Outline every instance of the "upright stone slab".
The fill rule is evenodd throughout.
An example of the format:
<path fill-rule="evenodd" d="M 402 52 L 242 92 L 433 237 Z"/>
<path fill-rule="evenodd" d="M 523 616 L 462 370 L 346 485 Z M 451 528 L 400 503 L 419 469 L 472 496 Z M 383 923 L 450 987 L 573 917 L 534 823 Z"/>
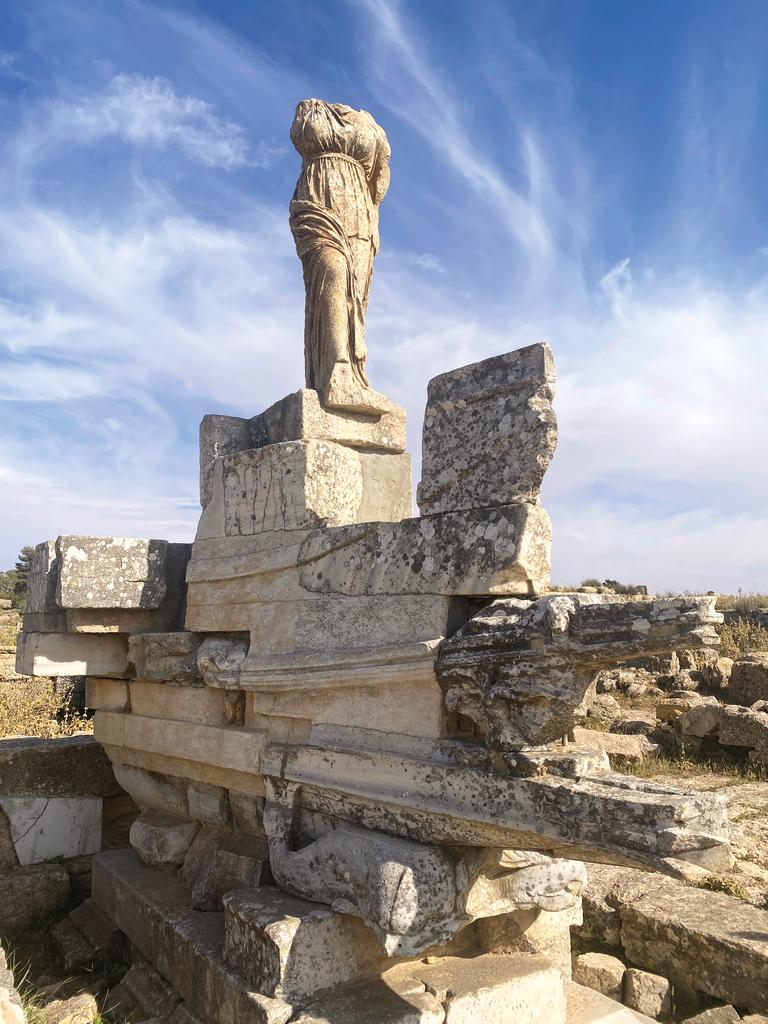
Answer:
<path fill-rule="evenodd" d="M 537 502 L 541 483 L 556 448 L 557 428 L 552 403 L 555 374 L 552 354 L 547 344 L 539 343 L 440 375 L 429 382 L 422 446 L 422 476 L 416 497 L 422 515 L 511 504 L 518 501 Z"/>

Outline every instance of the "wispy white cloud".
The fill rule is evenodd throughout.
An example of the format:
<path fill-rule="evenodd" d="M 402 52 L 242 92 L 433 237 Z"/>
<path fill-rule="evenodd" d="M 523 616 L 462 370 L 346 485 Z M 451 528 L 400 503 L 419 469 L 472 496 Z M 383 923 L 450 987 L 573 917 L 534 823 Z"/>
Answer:
<path fill-rule="evenodd" d="M 203 165 L 228 170 L 248 164 L 267 165 L 271 155 L 270 147 L 263 143 L 255 154 L 251 154 L 242 127 L 233 121 L 218 116 L 210 104 L 194 96 L 178 94 L 171 83 L 163 78 L 118 73 L 99 93 L 80 93 L 60 99 L 47 106 L 38 122 L 28 129 L 24 139 L 23 154 L 28 164 L 40 159 L 45 152 L 65 146 L 88 145 L 109 137 L 118 138 L 133 146 L 162 149 L 174 148 Z"/>
<path fill-rule="evenodd" d="M 484 147 L 466 130 L 467 112 L 462 110 L 442 77 L 431 64 L 428 55 L 417 45 L 415 33 L 409 29 L 398 3 L 393 0 L 362 0 L 360 7 L 366 11 L 373 34 L 372 40 L 366 33 L 365 46 L 374 45 L 371 69 L 381 87 L 377 93 L 380 101 L 406 121 L 432 146 L 437 149 L 452 168 L 483 199 L 491 205 L 520 244 L 537 260 L 546 259 L 552 247 L 552 239 L 543 212 L 525 193 L 525 189 L 514 187 L 487 154 Z M 536 172 L 533 146 L 527 148 L 528 164 L 528 189 L 535 185 Z"/>

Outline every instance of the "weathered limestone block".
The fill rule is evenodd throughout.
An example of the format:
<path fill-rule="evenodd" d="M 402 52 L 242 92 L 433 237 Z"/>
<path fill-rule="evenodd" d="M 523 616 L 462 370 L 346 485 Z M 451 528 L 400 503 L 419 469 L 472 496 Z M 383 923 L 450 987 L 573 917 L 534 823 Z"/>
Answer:
<path fill-rule="evenodd" d="M 463 599 L 432 595 L 410 595 L 337 596 L 253 606 L 250 633 L 251 639 L 250 652 L 242 667 L 241 679 L 250 671 L 264 667 L 267 656 L 289 654 L 295 652 L 338 652 L 342 656 L 354 650 L 363 653 L 396 644 L 411 644 L 449 636 L 467 618 L 467 605 Z"/>
<path fill-rule="evenodd" d="M 168 865 L 179 866 L 183 864 L 188 850 L 199 828 L 198 823 L 150 810 L 143 813 L 131 826 L 130 839 L 132 847 L 138 852 L 145 864 L 155 867 Z"/>
<path fill-rule="evenodd" d="M 118 984 L 110 990 L 107 999 L 107 1004 L 113 1014 L 118 1013 L 130 1020 L 166 1022 L 169 1016 L 180 1003 L 179 996 L 174 990 L 150 964 L 143 960 L 133 964 Z"/>
<path fill-rule="evenodd" d="M 566 982 L 567 1006 L 567 1024 L 654 1024 L 653 1019 L 641 1014 L 637 1011 L 624 1006 L 594 990 L 572 982 Z"/>
<path fill-rule="evenodd" d="M 191 905 L 196 910 L 210 912 L 221 910 L 223 894 L 238 889 L 254 889 L 266 880 L 268 869 L 268 853 L 266 841 L 261 837 L 234 834 L 228 830 L 205 825 L 197 834 L 186 854 L 180 876 L 191 886 Z"/>
<path fill-rule="evenodd" d="M 701 703 L 684 712 L 674 720 L 675 729 L 682 735 L 701 738 L 715 735 L 720 731 L 721 707 L 716 703 Z"/>
<path fill-rule="evenodd" d="M 34 633 L 25 631 L 19 634 L 16 657 L 16 669 L 21 675 L 56 677 L 63 675 L 78 676 L 126 677 L 132 675 L 128 659 L 128 642 L 125 636 L 114 634 L 97 635 L 85 634 Z"/>
<path fill-rule="evenodd" d="M 224 517 L 224 536 L 250 535 L 275 530 L 296 530 L 377 519 L 397 520 L 411 514 L 410 457 L 406 454 L 361 453 L 345 446 L 323 441 L 294 441 L 246 451 L 223 458 Z"/>
<path fill-rule="evenodd" d="M 714 611 L 714 596 L 666 599 L 634 598 L 576 593 L 547 596 L 533 602 L 514 598 L 500 599 L 490 604 L 441 645 L 437 663 L 438 678 L 444 687 L 447 708 L 473 721 L 491 747 L 510 750 L 552 742 L 571 732 L 593 686 L 596 673 L 641 651 L 650 653 L 680 646 L 713 645 L 719 642 L 713 624 L 723 618 Z"/>
<path fill-rule="evenodd" d="M 288 1003 L 253 992 L 240 974 L 227 966 L 222 959 L 224 921 L 222 913 L 198 913 L 190 908 L 188 890 L 168 872 L 145 867 L 132 849 L 102 853 L 93 860 L 93 899 L 173 986 L 190 1010 L 202 1020 L 244 1024 L 286 1024 L 293 1015 L 293 1007 Z"/>
<path fill-rule="evenodd" d="M 729 703 L 750 706 L 760 700 L 768 700 L 768 651 L 759 651 L 740 656 L 734 663 L 732 668 L 728 687 L 725 695 Z"/>
<path fill-rule="evenodd" d="M 657 756 L 659 749 L 659 745 L 649 740 L 646 736 L 642 735 L 601 732 L 590 729 L 577 727 L 573 731 L 574 741 L 577 747 L 604 751 L 618 762 L 626 762 L 641 761 L 647 758 Z"/>
<path fill-rule="evenodd" d="M 768 754 L 768 712 L 756 711 L 737 705 L 726 705 L 721 708 L 719 737 L 721 745 L 744 747 L 750 748 L 762 754 Z"/>
<path fill-rule="evenodd" d="M 214 690 L 209 688 L 178 686 L 168 686 L 163 683 L 132 681 L 130 685 L 131 707 L 134 714 L 155 718 L 198 723 L 215 726 L 229 725 L 242 727 L 244 718 L 244 695 L 237 691 Z"/>
<path fill-rule="evenodd" d="M 415 978 L 409 965 L 402 965 L 384 972 L 380 978 L 354 986 L 341 986 L 337 991 L 321 993 L 307 1004 L 292 1020 L 292 1024 L 444 1024 L 446 1017 L 443 1006 L 424 984 Z M 521 1024 L 529 1023 L 521 1019 Z"/>
<path fill-rule="evenodd" d="M 248 419 L 216 414 L 208 414 L 203 417 L 199 429 L 200 505 L 205 509 L 209 503 L 213 494 L 213 478 L 215 462 L 224 456 L 246 450 L 252 447 L 250 426 Z"/>
<path fill-rule="evenodd" d="M 379 415 L 370 415 L 327 408 L 323 406 L 316 390 L 304 388 L 276 402 L 266 411 L 250 419 L 251 443 L 246 447 L 261 447 L 283 442 L 311 439 L 331 441 L 361 450 L 374 450 L 404 452 L 406 447 L 406 420 L 404 408 L 388 402 L 387 411 Z"/>
<path fill-rule="evenodd" d="M 672 988 L 667 978 L 635 968 L 629 967 L 625 973 L 624 980 L 623 1001 L 627 1006 L 640 1012 L 651 1018 L 660 1020 L 670 1018 L 672 1014 Z"/>
<path fill-rule="evenodd" d="M 27 579 L 27 596 L 25 610 L 26 614 L 45 615 L 61 615 L 62 611 L 57 602 L 56 598 L 59 570 L 55 541 L 45 541 L 35 546 L 31 567 Z"/>
<path fill-rule="evenodd" d="M 724 1005 L 722 1006 L 714 1007 L 685 1020 L 682 1024 L 737 1024 L 741 1019 L 738 1013 L 732 1005 Z"/>
<path fill-rule="evenodd" d="M 197 664 L 197 654 L 202 638 L 191 632 L 151 632 L 131 637 L 129 641 L 129 658 L 135 667 L 137 677 L 141 680 L 189 685 L 201 684 Z"/>
<path fill-rule="evenodd" d="M 719 793 L 693 793 L 611 772 L 604 768 L 568 775 L 553 752 L 531 777 L 493 772 L 489 754 L 477 745 L 409 739 L 408 748 L 373 742 L 381 733 L 372 733 L 370 742 L 362 730 L 355 730 L 354 744 L 342 736 L 330 737 L 314 746 L 297 743 L 265 743 L 260 754 L 260 770 L 272 779 L 300 784 L 300 807 L 344 818 L 348 822 L 429 843 L 541 850 L 565 857 L 597 861 L 608 859 L 630 866 L 652 866 L 665 872 L 676 871 L 676 859 L 693 860 L 716 871 L 729 868 L 731 864 L 725 798 Z"/>
<path fill-rule="evenodd" d="M 47 1004 L 38 1012 L 40 1024 L 92 1024 L 99 1019 L 99 1008 L 95 998 L 90 992 L 82 992 L 65 999 L 57 999 Z"/>
<path fill-rule="evenodd" d="M 34 864 L 0 872 L 0 906 L 2 910 L 2 926 L 4 933 L 21 927 L 39 918 L 59 910 L 65 905 L 70 895 L 70 877 L 66 869 L 58 864 Z"/>
<path fill-rule="evenodd" d="M 225 921 L 224 959 L 265 995 L 279 996 L 289 1000 L 343 984 L 349 981 L 373 976 L 386 966 L 386 958 L 372 932 L 355 916 L 336 912 L 321 904 L 294 897 L 274 888 L 263 888 L 230 892 L 224 899 Z"/>
<path fill-rule="evenodd" d="M 520 1024 L 566 1024 L 566 998 L 562 981 L 556 967 L 543 957 L 525 954 L 512 954 L 508 956 L 485 955 L 471 958 L 444 957 L 432 964 L 414 966 L 412 975 L 424 984 L 445 1008 L 447 1024 L 505 1024 L 508 1020 Z"/>
<path fill-rule="evenodd" d="M 50 798 L 67 798 L 80 797 L 107 798 L 120 792 L 109 761 L 99 743 L 90 734 L 52 739 L 41 739 L 28 737 L 0 740 L 0 797 L 15 796 Z"/>
<path fill-rule="evenodd" d="M 594 952 L 579 955 L 575 957 L 573 967 L 573 978 L 574 982 L 595 990 L 610 998 L 620 1002 L 622 997 L 624 976 L 626 968 L 623 962 L 616 957 L 606 954 Z"/>
<path fill-rule="evenodd" d="M 391 732 L 393 723 L 397 722 L 397 732 L 402 735 L 426 737 L 437 739 L 446 735 L 446 716 L 441 692 L 433 672 L 408 676 L 406 663 L 402 679 L 373 678 L 354 686 L 345 677 L 348 672 L 361 672 L 366 666 L 334 666 L 326 674 L 321 671 L 312 671 L 310 666 L 302 665 L 292 680 L 288 666 L 283 674 L 289 683 L 303 683 L 312 689 L 293 688 L 281 692 L 278 681 L 274 690 L 249 692 L 246 697 L 245 726 L 255 728 L 270 728 L 264 719 L 278 717 L 306 721 L 313 726 L 326 725 L 381 730 L 383 734 Z M 278 673 L 274 671 L 260 678 L 278 679 Z M 401 715 L 404 707 L 408 708 L 407 716 Z M 393 666 L 382 664 L 384 670 Z"/>
<path fill-rule="evenodd" d="M 70 536 L 60 536 L 55 543 L 59 568 L 56 595 L 57 602 L 62 609 L 158 608 L 166 595 L 166 564 L 168 544 L 165 540 L 147 540 L 135 538 Z"/>
<path fill-rule="evenodd" d="M 124 680 L 94 677 L 87 677 L 86 682 L 85 704 L 87 708 L 94 710 L 106 710 L 120 712 L 130 711 L 130 693 L 128 681 Z"/>
<path fill-rule="evenodd" d="M 183 819 L 188 818 L 188 783 L 184 780 L 169 778 L 157 773 L 151 773 L 136 767 L 120 764 L 114 764 L 114 772 L 117 780 L 142 811 L 153 810 Z"/>
<path fill-rule="evenodd" d="M 663 891 L 653 888 L 632 902 L 621 906 L 621 939 L 628 958 L 633 962 L 682 984 L 754 1012 L 765 1012 L 768 1008 L 768 912 L 724 894 L 699 889 L 667 886 Z"/>
<path fill-rule="evenodd" d="M 416 496 L 422 515 L 511 504 L 520 501 L 537 502 L 543 477 L 555 451 L 557 437 L 556 421 L 552 406 L 555 372 L 551 350 L 542 342 L 437 376 L 429 384 L 423 434 L 422 478 Z"/>
<path fill-rule="evenodd" d="M 581 926 L 583 919 L 581 897 L 570 909 L 551 911 L 534 908 L 518 910 L 511 913 L 480 919 L 475 923 L 478 945 L 482 950 L 496 954 L 531 953 L 545 956 L 556 965 L 565 979 L 570 979 L 572 972 L 571 927 Z"/>
<path fill-rule="evenodd" d="M 9 823 L 10 832 L 19 863 L 23 865 L 36 864 L 60 857 L 67 858 L 93 854 L 101 848 L 102 798 L 96 797 L 0 796 L 0 806 Z"/>
<path fill-rule="evenodd" d="M 299 556 L 301 586 L 317 593 L 345 595 L 427 593 L 452 595 L 534 594 L 548 588 L 550 571 L 551 522 L 541 506 L 520 504 L 503 507 L 409 519 L 394 523 L 369 523 L 313 531 L 302 544 Z"/>

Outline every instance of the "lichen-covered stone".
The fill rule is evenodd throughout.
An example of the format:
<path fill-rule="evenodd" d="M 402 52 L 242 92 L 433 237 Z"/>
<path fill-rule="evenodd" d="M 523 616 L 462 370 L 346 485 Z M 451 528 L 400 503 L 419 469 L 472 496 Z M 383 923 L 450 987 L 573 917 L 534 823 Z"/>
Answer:
<path fill-rule="evenodd" d="M 680 646 L 716 645 L 719 641 L 713 625 L 722 619 L 714 610 L 715 597 L 700 597 L 665 599 L 635 598 L 577 593 L 550 595 L 533 602 L 512 598 L 494 600 L 440 646 L 437 667 L 448 709 L 473 720 L 489 745 L 502 749 L 516 749 L 558 740 L 573 730 L 578 714 L 586 711 L 585 698 L 593 692 L 596 673 L 643 651 L 650 653 Z"/>
<path fill-rule="evenodd" d="M 539 488 L 556 448 L 557 430 L 552 404 L 555 375 L 553 357 L 547 344 L 536 344 L 442 374 L 429 382 L 422 445 L 422 476 L 416 498 L 422 515 L 511 504 L 518 501 L 538 502 Z"/>
<path fill-rule="evenodd" d="M 168 545 L 167 541 L 112 537 L 92 537 L 67 535 L 57 538 L 56 547 L 59 569 L 56 597 L 58 605 L 65 609 L 138 609 L 157 609 L 166 595 L 166 564 Z"/>
<path fill-rule="evenodd" d="M 768 700 L 768 651 L 754 651 L 739 657 L 733 664 L 725 697 L 730 704 L 737 704 L 749 706 L 760 700 Z"/>
<path fill-rule="evenodd" d="M 550 570 L 551 522 L 541 506 L 520 504 L 490 509 L 413 518 L 394 523 L 369 523 L 313 531 L 302 543 L 299 556 L 301 586 L 312 592 L 345 595 L 429 593 L 450 595 L 537 594 L 548 587 Z"/>
<path fill-rule="evenodd" d="M 667 978 L 632 967 L 626 970 L 624 978 L 623 1000 L 626 1005 L 633 1009 L 654 1019 L 668 1019 L 672 1013 L 672 987 Z"/>

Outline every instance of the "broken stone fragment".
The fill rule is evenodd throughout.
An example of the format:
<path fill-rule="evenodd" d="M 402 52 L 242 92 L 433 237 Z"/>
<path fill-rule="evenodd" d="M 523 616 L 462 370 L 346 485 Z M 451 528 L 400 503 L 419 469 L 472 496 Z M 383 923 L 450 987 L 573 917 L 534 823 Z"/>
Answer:
<path fill-rule="evenodd" d="M 667 978 L 632 967 L 629 967 L 624 977 L 623 1000 L 627 1006 L 651 1018 L 659 1020 L 671 1017 L 672 1011 L 672 987 Z"/>
<path fill-rule="evenodd" d="M 556 448 L 557 430 L 552 403 L 555 374 L 553 358 L 548 345 L 539 343 L 442 374 L 429 382 L 422 445 L 422 476 L 416 498 L 422 515 L 506 505 L 521 501 L 538 502 L 541 483 Z"/>
<path fill-rule="evenodd" d="M 176 818 L 158 811 L 149 811 L 144 812 L 131 826 L 130 835 L 131 845 L 147 865 L 156 867 L 167 866 L 181 866 L 192 842 L 199 829 L 199 825 L 192 821 Z"/>
<path fill-rule="evenodd" d="M 165 682 L 179 684 L 200 684 L 200 677 L 197 665 L 197 654 L 202 638 L 194 633 L 186 632 L 150 632 L 130 637 L 129 643 L 129 657 L 135 667 L 137 677 L 144 680 Z"/>
<path fill-rule="evenodd" d="M 597 991 L 617 1001 L 621 1001 L 625 971 L 625 964 L 616 957 L 604 953 L 590 952 L 575 956 L 573 967 L 573 979 L 575 983 L 580 984 Z"/>
<path fill-rule="evenodd" d="M 633 598 L 575 593 L 550 595 L 531 602 L 509 597 L 491 602 L 441 645 L 436 666 L 448 709 L 473 721 L 490 747 L 512 750 L 552 742 L 570 733 L 594 695 L 594 678 L 599 671 L 642 652 L 653 653 L 680 646 L 715 645 L 719 640 L 713 626 L 723 618 L 714 611 L 715 597 L 684 597 L 669 599 Z"/>

